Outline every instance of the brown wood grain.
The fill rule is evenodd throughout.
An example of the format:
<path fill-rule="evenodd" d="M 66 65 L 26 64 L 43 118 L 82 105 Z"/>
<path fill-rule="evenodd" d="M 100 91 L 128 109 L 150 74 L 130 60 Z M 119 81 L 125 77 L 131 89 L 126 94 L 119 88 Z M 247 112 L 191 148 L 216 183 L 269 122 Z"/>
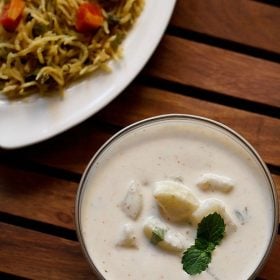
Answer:
<path fill-rule="evenodd" d="M 0 259 L 0 271 L 17 275 L 23 277 L 34 279 L 82 279 L 96 279 L 90 270 L 85 258 L 81 252 L 80 246 L 78 242 L 71 241 L 30 230 L 2 223 L 0 223 L 0 228 L 1 232 L 0 237 L 1 250 Z M 280 276 L 280 267 L 278 261 L 280 257 L 280 238 L 278 235 L 274 246 L 266 264 L 260 274 L 261 277 L 272 280 L 278 280 L 277 276 Z"/>
<path fill-rule="evenodd" d="M 278 235 L 272 248 L 271 252 L 262 270 L 260 273 L 260 277 L 261 277 L 268 280 L 279 280 L 280 270 L 279 262 L 280 254 L 280 235 Z"/>
<path fill-rule="evenodd" d="M 258 150 L 267 162 L 279 165 L 279 150 L 278 139 L 280 127 L 279 120 L 211 103 L 180 95 L 145 87 L 131 87 L 128 91 L 117 99 L 97 116 L 110 123 L 123 126 L 156 114 L 175 113 L 198 114 L 202 116 L 212 118 L 228 125 L 246 137 Z M 78 184 L 28 171 L 20 171 L 20 164 L 17 168 L 10 168 L 0 165 L 0 210 L 9 213 L 71 229 L 74 228 L 73 218 L 75 195 Z M 34 146 L 13 152 L 13 156 L 21 158 L 23 164 L 30 160 L 46 165 L 73 171 L 82 174 L 90 158 L 111 134 L 93 125 L 96 121 L 96 116 L 88 121 L 76 127 L 56 138 Z M 280 198 L 280 175 L 273 175 L 276 183 L 279 196 Z M 122 114 L 122 106 L 129 108 L 126 114 Z"/>
<path fill-rule="evenodd" d="M 97 118 L 118 126 L 124 126 L 143 119 L 149 117 L 161 114 L 178 113 L 199 115 L 219 121 L 231 127 L 242 135 L 254 146 L 264 159 L 268 163 L 280 166 L 280 147 L 278 144 L 280 136 L 280 120 L 232 108 L 161 90 L 140 86 L 130 88 L 123 94 L 98 114 L 87 121 L 52 139 L 30 147 L 14 151 L 8 152 L 23 161 L 27 159 L 46 165 L 79 173 L 82 173 L 90 159 L 97 150 L 115 131 L 106 131 L 102 126 L 96 127 L 95 123 Z M 126 108 L 125 114 L 123 108 Z"/>
<path fill-rule="evenodd" d="M 201 115 L 221 122 L 231 127 L 246 138 L 257 150 L 266 162 L 280 167 L 280 120 L 274 118 L 237 109 L 231 104 L 224 106 L 174 93 L 142 86 L 133 86 L 98 114 L 87 121 L 52 139 L 33 146 L 14 151 L 0 151 L 0 153 L 17 160 L 16 166 L 6 165 L 2 158 L 0 165 L 0 211 L 14 215 L 69 229 L 74 230 L 74 211 L 75 199 L 78 183 L 71 181 L 70 175 L 64 174 L 65 179 L 55 178 L 47 167 L 73 172 L 80 176 L 90 159 L 98 149 L 118 128 L 111 129 L 110 124 L 121 127 L 154 115 L 176 113 Z M 150 76 L 227 95 L 280 108 L 280 64 L 256 58 L 204 44 L 172 36 L 166 35 L 143 73 Z M 280 53 L 280 9 L 253 1 L 241 0 L 232 1 L 220 0 L 178 0 L 171 22 L 173 26 L 236 42 L 274 52 Z M 32 279 L 95 279 L 82 253 L 78 242 L 0 222 L 0 271 Z M 278 280 L 280 273 L 279 259 L 280 255 L 280 236 L 278 235 L 267 262 L 260 274 L 261 279 Z M 276 184 L 277 192 L 280 200 L 280 175 L 274 174 L 273 178 Z M 40 168 L 30 171 L 20 165 L 40 164 Z M 103 129 L 102 122 L 109 124 Z"/>
<path fill-rule="evenodd" d="M 280 34 L 279 30 L 280 24 L 280 9 L 278 8 L 253 1 L 243 0 L 227 1 L 229 0 L 187 0 L 178 0 L 171 22 L 171 24 L 178 27 L 195 31 L 209 35 L 264 49 L 271 51 L 280 53 Z"/>
<path fill-rule="evenodd" d="M 223 123 L 235 130 L 248 140 L 256 149 L 268 164 L 269 163 L 280 166 L 280 144 L 278 146 L 280 134 L 280 120 L 275 118 L 267 117 L 253 113 L 224 106 L 173 93 L 145 87 L 133 87 L 114 101 L 99 114 L 99 117 L 111 123 L 124 126 L 148 117 L 163 114 L 173 113 L 192 114 L 210 118 Z M 123 115 L 123 107 L 126 107 L 126 113 Z"/>
<path fill-rule="evenodd" d="M 70 280 L 97 279 L 93 275 L 81 251 L 79 243 L 77 242 L 66 240 L 61 238 L 22 228 L 2 223 L 0 223 L 0 242 L 1 246 L 0 255 L 0 271 L 31 279 L 59 279 L 57 280 L 66 279 Z"/>
<path fill-rule="evenodd" d="M 74 208 L 77 188 L 77 184 L 55 178 L 26 171 L 22 171 L 0 165 L 0 211 L 14 215 L 70 229 L 75 229 L 74 222 Z M 280 198 L 280 175 L 273 175 L 278 195 L 278 201 Z"/>
<path fill-rule="evenodd" d="M 280 64 L 275 63 L 218 48 L 172 36 L 165 36 L 151 60 L 146 67 L 144 72 L 155 77 L 208 90 L 222 93 L 227 95 L 274 106 L 280 107 L 280 96 L 279 92 L 280 86 Z"/>
<path fill-rule="evenodd" d="M 43 222 L 71 229 L 74 229 L 74 213 L 75 197 L 77 188 L 77 184 L 32 172 L 23 171 L 13 168 L 5 167 L 0 164 L 0 211 Z"/>
<path fill-rule="evenodd" d="M 93 118 L 65 132 L 60 135 L 41 143 L 13 151 L 5 151 L 0 149 L 0 154 L 8 154 L 23 161 L 27 159 L 46 165 L 59 168 L 70 171 L 76 172 L 81 174 L 86 167 L 94 153 L 109 139 L 116 130 L 112 132 L 111 129 L 104 130 L 101 125 L 97 125 Z"/>
<path fill-rule="evenodd" d="M 272 174 L 272 178 L 274 182 L 276 188 L 277 196 L 278 206 L 279 222 L 280 224 L 280 175 L 278 175 Z M 280 228 L 280 225 L 279 226 Z"/>

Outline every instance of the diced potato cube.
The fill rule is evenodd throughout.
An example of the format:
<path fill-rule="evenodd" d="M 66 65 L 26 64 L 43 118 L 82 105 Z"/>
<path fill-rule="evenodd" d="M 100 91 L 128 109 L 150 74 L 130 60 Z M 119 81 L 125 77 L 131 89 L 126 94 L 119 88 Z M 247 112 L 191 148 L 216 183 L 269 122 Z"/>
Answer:
<path fill-rule="evenodd" d="M 234 187 L 234 183 L 232 179 L 224 176 L 220 176 L 220 175 L 209 173 L 205 173 L 198 182 L 197 185 L 201 190 L 206 191 L 217 191 L 226 193 L 230 192 L 233 188 Z"/>
<path fill-rule="evenodd" d="M 137 247 L 137 242 L 135 233 L 132 225 L 130 224 L 125 224 L 123 227 L 119 237 L 119 239 L 117 243 L 118 246 L 127 247 Z"/>
<path fill-rule="evenodd" d="M 144 232 L 146 236 L 150 241 L 152 244 L 156 245 L 165 250 L 170 251 L 176 252 L 180 252 L 186 249 L 189 245 L 186 238 L 180 233 L 177 232 L 168 228 L 163 222 L 156 218 L 152 216 L 146 219 L 144 226 Z"/>
<path fill-rule="evenodd" d="M 187 242 L 186 238 L 180 233 L 176 232 L 173 230 L 168 230 L 166 233 L 163 241 L 160 245 L 160 247 L 168 251 L 175 251 L 179 252 L 184 251 L 188 246 L 189 248 L 189 242 Z"/>
<path fill-rule="evenodd" d="M 182 222 L 189 221 L 192 213 L 197 209 L 199 205 L 199 201 L 191 191 L 183 184 L 178 182 L 172 181 L 160 181 L 155 183 L 154 196 L 166 217 L 172 221 L 177 222 Z"/>
<path fill-rule="evenodd" d="M 202 203 L 198 209 L 192 215 L 194 224 L 197 224 L 205 217 L 215 212 L 221 215 L 226 225 L 226 233 L 228 234 L 232 232 L 236 231 L 237 227 L 233 220 L 227 212 L 225 206 L 220 200 L 212 198 L 211 198 L 202 202 Z"/>
<path fill-rule="evenodd" d="M 138 185 L 133 181 L 129 187 L 129 188 L 123 201 L 121 205 L 121 207 L 123 211 L 126 215 L 134 220 L 136 220 L 140 214 L 140 213 L 142 209 L 143 199 L 142 195 L 140 191 L 139 185 Z"/>

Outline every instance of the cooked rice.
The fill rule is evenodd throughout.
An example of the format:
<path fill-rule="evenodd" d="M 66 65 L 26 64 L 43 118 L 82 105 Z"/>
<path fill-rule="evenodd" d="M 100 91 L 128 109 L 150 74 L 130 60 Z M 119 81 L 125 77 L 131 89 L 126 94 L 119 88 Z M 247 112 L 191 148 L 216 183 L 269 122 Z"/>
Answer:
<path fill-rule="evenodd" d="M 120 44 L 142 10 L 145 0 L 136 0 L 98 1 L 102 8 L 105 19 L 103 26 L 91 34 L 83 34 L 76 31 L 75 26 L 76 11 L 81 3 L 95 1 L 73 0 L 26 0 L 22 20 L 16 31 L 12 33 L 7 32 L 0 26 L 0 91 L 9 97 L 22 97 L 34 92 L 47 93 L 55 89 L 60 91 L 70 82 L 80 77 L 100 69 L 108 70 L 107 63 L 110 59 L 116 59 L 120 57 Z M 4 1 L 0 2 L 0 12 L 3 8 Z"/>

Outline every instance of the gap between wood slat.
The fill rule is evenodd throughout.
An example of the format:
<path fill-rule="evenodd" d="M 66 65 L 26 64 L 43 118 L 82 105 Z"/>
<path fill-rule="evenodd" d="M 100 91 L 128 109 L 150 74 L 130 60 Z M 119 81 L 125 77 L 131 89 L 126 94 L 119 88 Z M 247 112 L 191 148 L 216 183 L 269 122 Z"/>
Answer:
<path fill-rule="evenodd" d="M 280 1 L 278 0 L 254 0 L 255 2 L 259 2 L 265 4 L 277 7 L 280 7 Z"/>
<path fill-rule="evenodd" d="M 280 73 L 280 64 L 238 53 L 200 43 L 182 39 L 174 36 L 166 35 L 162 40 L 157 51 L 153 56 L 145 68 L 142 74 L 188 86 L 193 86 L 194 88 L 203 89 L 209 92 L 218 93 L 240 99 L 268 105 L 274 107 L 280 107 L 280 97 L 279 95 L 280 81 L 279 77 Z"/>
<path fill-rule="evenodd" d="M 48 175 L 52 177 L 78 183 L 80 182 L 81 176 L 83 171 L 93 155 L 111 136 L 123 128 L 123 127 L 116 124 L 112 124 L 108 122 L 104 122 L 95 117 L 94 117 L 87 120 L 80 125 L 50 139 L 27 147 L 11 150 L 5 150 L 0 148 L 0 164 L 27 171 L 33 171 L 39 173 Z M 78 159 L 76 153 L 71 153 L 60 155 L 61 145 L 68 151 L 72 149 L 76 150 L 78 147 L 82 154 L 78 154 Z M 50 163 L 53 156 L 57 159 L 63 157 L 64 162 L 69 163 L 62 165 L 54 165 Z M 81 168 L 71 168 L 79 158 L 83 158 L 84 166 Z M 84 136 L 89 130 L 90 128 L 91 134 Z M 64 139 L 71 139 L 71 143 L 69 143 Z M 57 150 L 53 155 L 50 151 Z"/>
<path fill-rule="evenodd" d="M 8 273 L 0 272 L 0 279 L 3 280 L 26 280 L 31 278 L 26 278 L 18 276 L 17 276 L 13 274 Z"/>
<path fill-rule="evenodd" d="M 53 225 L 71 230 L 75 229 L 74 221 L 75 205 L 76 196 L 78 184 L 65 180 L 58 179 L 54 177 L 44 175 L 29 171 L 23 171 L 18 169 L 0 165 L 0 206 L 0 213 L 3 213 L 3 219 L 9 220 L 10 222 L 13 216 L 20 217 Z M 13 215 L 9 218 L 5 213 Z M 21 220 L 17 222 L 26 222 Z"/>
<path fill-rule="evenodd" d="M 24 159 L 19 159 L 15 153 L 14 155 L 10 154 L 1 154 L 0 163 L 6 166 L 15 168 L 20 170 L 27 171 L 31 171 L 36 173 L 41 174 L 47 175 L 52 177 L 69 181 L 77 183 L 79 183 L 81 178 L 81 174 L 76 172 L 62 169 L 61 168 L 51 167 L 50 166 Z"/>
<path fill-rule="evenodd" d="M 3 184 L 2 202 L 3 204 L 0 214 L 0 222 L 14 225 L 61 237 L 65 239 L 77 241 L 77 238 L 75 233 L 74 216 L 75 196 L 77 189 L 73 184 L 50 178 L 50 180 L 46 180 L 43 176 L 32 176 L 32 174 L 22 174 L 14 172 L 18 179 L 16 179 L 6 187 L 6 192 Z M 275 181 L 277 191 L 279 194 L 279 184 L 280 182 L 278 176 L 273 176 Z M 13 196 L 8 190 L 10 186 L 12 189 L 20 183 L 21 185 L 19 189 L 15 189 Z M 3 170 L 4 174 L 8 174 L 6 180 L 4 177 L 2 185 L 7 179 L 9 183 L 9 171 L 4 169 Z M 46 186 L 48 188 L 40 194 L 37 194 L 36 188 L 44 190 Z M 10 205 L 14 205 L 19 210 L 15 211 L 11 210 Z M 57 198 L 60 202 L 58 206 L 52 201 Z M 20 194 L 22 197 L 21 201 L 17 201 Z M 30 193 L 25 194 L 24 191 L 28 189 Z M 61 205 L 68 206 L 64 209 Z M 29 199 L 34 197 L 34 201 Z M 39 210 L 39 215 L 35 212 Z M 41 199 L 44 194 L 44 200 Z M 20 163 L 19 168 L 23 165 Z M 33 178 L 30 182 L 29 178 Z M 53 179 L 56 183 L 52 183 Z M 65 187 L 69 184 L 68 188 Z"/>
<path fill-rule="evenodd" d="M 26 170 L 48 175 L 54 177 L 77 183 L 81 180 L 81 175 L 90 159 L 100 146 L 114 133 L 123 128 L 126 124 L 115 122 L 111 122 L 111 118 L 104 118 L 97 115 L 79 126 L 61 135 L 42 143 L 29 147 L 13 151 L 6 151 L 2 150 L 0 154 L 0 162 L 4 165 L 9 165 L 18 169 Z M 72 142 L 66 142 L 66 155 L 72 155 L 70 152 L 73 147 L 77 150 L 85 149 L 86 152 L 74 154 L 75 158 L 81 158 L 82 161 L 75 162 L 74 168 L 67 163 L 56 163 L 60 157 L 65 158 L 65 154 L 59 154 L 60 148 L 63 142 L 65 143 L 65 139 L 71 139 Z M 163 87 L 169 87 L 171 91 L 177 91 L 184 96 L 187 91 L 191 97 L 193 90 L 187 89 L 186 86 L 176 84 L 166 81 L 157 81 L 155 87 L 159 87 L 159 85 L 164 84 Z M 96 142 L 94 138 L 96 138 L 96 134 L 101 132 L 108 129 L 110 133 L 100 139 Z M 207 97 L 207 91 L 199 90 L 193 95 L 197 96 L 199 94 L 211 100 L 212 93 Z M 74 135 L 82 135 L 81 139 L 87 139 L 86 143 L 73 140 Z M 96 124 L 96 122 L 99 126 L 92 134 L 88 134 L 89 128 L 93 127 L 92 123 Z M 275 165 L 270 165 L 270 167 L 274 173 L 279 173 L 279 167 Z M 146 79 L 144 82 L 154 87 L 154 79 Z M 54 154 L 42 152 L 49 150 L 55 150 Z M 257 105 L 250 102 L 253 112 Z M 109 106 L 109 112 L 115 111 L 115 107 Z M 240 107 L 244 108 L 244 104 L 247 102 L 240 101 Z M 145 97 L 149 95 L 149 93 L 145 93 Z M 75 131 L 80 127 L 82 130 Z M 217 98 L 218 103 L 221 98 Z M 53 148 L 52 143 L 56 144 Z M 273 116 L 279 112 L 279 109 Z M 71 134 L 72 130 L 76 132 Z M 132 96 L 136 96 L 134 92 Z M 53 157 L 53 161 L 49 159 Z M 88 132 L 85 135 L 84 131 Z M 188 103 L 192 101 L 189 99 Z M 165 96 L 161 99 L 164 100 Z"/>
<path fill-rule="evenodd" d="M 8 213 L 0 212 L 0 222 L 11 225 L 18 226 L 23 228 L 32 230 L 47 234 L 52 235 L 73 241 L 78 241 L 75 230 L 71 230 L 66 228 L 43 222 L 37 221 L 30 219 L 14 215 Z"/>
<path fill-rule="evenodd" d="M 200 33 L 235 42 L 245 45 L 277 53 L 280 53 L 279 29 L 280 17 L 280 10 L 270 5 L 263 4 L 279 4 L 279 1 L 260 1 L 236 0 L 232 1 L 224 0 L 187 0 L 178 0 L 171 21 L 171 25 L 188 30 L 196 31 Z"/>
<path fill-rule="evenodd" d="M 196 42 L 205 44 L 223 49 L 224 49 L 238 53 L 243 54 L 270 61 L 280 63 L 280 54 L 275 52 L 247 45 L 233 41 L 221 38 L 191 30 L 170 25 L 169 25 L 166 32 L 170 35 Z"/>
<path fill-rule="evenodd" d="M 2 239 L 3 245 L 2 249 L 3 253 L 3 259 L 0 263 L 0 268 L 7 273 L 13 273 L 34 279 L 84 279 L 96 279 L 90 270 L 85 258 L 82 256 L 79 244 L 77 242 L 69 241 L 28 230 L 23 229 L 18 227 L 1 224 L 2 228 Z M 276 241 L 272 249 L 271 254 L 268 258 L 267 262 L 259 275 L 260 279 L 278 279 L 272 277 L 279 275 L 279 266 L 277 262 L 279 258 L 279 236 L 277 236 Z M 6 243 L 8 235 L 12 239 Z"/>
<path fill-rule="evenodd" d="M 2 223 L 0 223 L 1 232 L 0 239 L 1 248 L 0 261 L 0 271 L 34 279 L 46 280 L 51 279 L 65 279 L 69 280 L 90 279 L 97 279 L 93 274 L 86 260 L 82 253 L 79 242 L 64 239 L 59 237 L 53 236 L 35 231 Z"/>
<path fill-rule="evenodd" d="M 280 133 L 279 119 L 277 119 L 258 114 L 247 112 L 242 110 L 208 102 L 166 91 L 145 87 L 136 86 L 138 87 L 132 87 L 125 93 L 119 97 L 107 107 L 98 114 L 98 117 L 111 123 L 126 126 L 137 121 L 158 115 L 174 113 L 181 114 L 186 114 L 197 115 L 215 120 L 230 127 L 250 142 L 255 148 L 265 161 L 265 162 L 280 166 L 279 157 L 280 148 L 277 141 Z M 123 112 L 124 105 L 127 109 L 125 115 Z"/>
<path fill-rule="evenodd" d="M 7 224 L 24 228 L 55 236 L 63 238 L 69 240 L 74 241 L 78 241 L 77 235 L 75 230 L 72 230 L 61 227 L 43 222 L 37 221 L 30 219 L 14 215 L 8 213 L 0 212 L 0 222 Z M 278 224 L 278 227 L 277 234 L 280 235 L 280 224 Z"/>
<path fill-rule="evenodd" d="M 78 172 L 69 169 L 47 165 L 38 161 L 26 158 L 25 154 L 31 154 L 38 145 L 40 150 L 45 149 L 40 146 L 48 142 L 53 141 L 53 138 L 44 143 L 40 143 L 35 145 L 31 147 L 26 147 L 21 149 L 11 150 L 4 150 L 0 149 L 0 164 L 21 170 L 26 171 L 31 171 L 40 174 L 48 175 L 52 177 L 78 183 L 81 181 L 82 172 Z M 94 119 L 94 126 L 99 130 L 113 135 L 124 127 Z M 87 122 L 92 122 L 92 120 L 88 120 Z M 62 137 L 60 135 L 54 138 Z M 101 143 L 100 145 L 100 146 L 104 143 Z M 30 153 L 27 151 L 30 150 Z M 95 148 L 98 149 L 99 147 Z"/>
<path fill-rule="evenodd" d="M 166 91 L 174 92 L 178 94 L 195 98 L 217 104 L 223 105 L 229 107 L 240 109 L 246 111 L 264 115 L 276 118 L 280 118 L 280 108 L 272 106 L 235 97 L 212 91 L 200 88 L 194 86 L 186 85 L 180 83 L 167 80 L 152 76 L 139 76 L 136 81 L 138 84 L 142 84 L 149 87 L 158 89 Z"/>
<path fill-rule="evenodd" d="M 266 164 L 270 172 L 276 175 L 280 175 L 280 166 L 278 166 L 271 164 Z"/>
<path fill-rule="evenodd" d="M 11 225 L 20 227 L 47 234 L 63 238 L 69 240 L 74 241 L 78 241 L 76 233 L 76 231 L 43 222 L 37 221 L 30 219 L 14 215 L 8 213 L 0 212 L 0 222 Z M 278 224 L 278 227 L 277 234 L 280 235 L 280 224 Z"/>
<path fill-rule="evenodd" d="M 33 161 L 24 159 L 20 159 L 16 155 L 2 154 L 0 158 L 0 164 L 20 170 L 27 171 L 31 171 L 36 173 L 50 176 L 56 178 L 78 183 L 81 181 L 82 173 L 76 172 L 42 164 L 38 162 Z M 276 175 L 280 175 L 280 166 L 265 163 L 271 173 Z M 106 124 L 104 121 L 104 125 L 113 125 L 106 122 Z M 118 128 L 122 130 L 122 127 Z"/>

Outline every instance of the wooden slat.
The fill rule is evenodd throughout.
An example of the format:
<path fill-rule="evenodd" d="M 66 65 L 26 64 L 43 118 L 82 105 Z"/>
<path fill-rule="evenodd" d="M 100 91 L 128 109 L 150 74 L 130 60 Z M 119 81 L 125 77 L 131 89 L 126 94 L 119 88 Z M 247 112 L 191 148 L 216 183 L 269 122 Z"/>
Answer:
<path fill-rule="evenodd" d="M 274 183 L 275 184 L 278 198 L 278 204 L 279 222 L 280 224 L 280 175 L 275 175 L 274 173 L 272 176 Z"/>
<path fill-rule="evenodd" d="M 74 222 L 74 208 L 77 188 L 77 184 L 54 178 L 47 176 L 37 174 L 32 172 L 22 171 L 10 168 L 4 167 L 0 165 L 0 211 L 26 218 L 59 226 L 70 229 L 75 229 Z M 272 175 L 275 182 L 278 195 L 280 199 L 280 175 Z"/>
<path fill-rule="evenodd" d="M 8 152 L 23 160 L 29 159 L 47 165 L 72 171 L 78 173 L 82 173 L 90 159 L 97 150 L 114 132 L 107 132 L 102 128 L 98 128 L 94 125 L 97 117 L 110 123 L 120 126 L 125 126 L 139 120 L 159 114 L 175 113 L 192 114 L 204 116 L 221 122 L 231 127 L 244 136 L 259 152 L 267 163 L 280 166 L 280 146 L 278 145 L 280 133 L 280 120 L 260 115 L 247 112 L 181 95 L 141 86 L 136 87 L 132 87 L 108 106 L 98 115 L 55 138 L 33 146 L 19 150 Z M 126 108 L 125 115 L 122 109 Z"/>
<path fill-rule="evenodd" d="M 53 236 L 33 231 L 2 223 L 0 223 L 0 238 L 1 250 L 0 259 L 0 271 L 31 279 L 66 279 L 70 280 L 89 279 L 96 279 L 91 272 L 85 258 L 82 254 L 79 243 L 77 242 L 67 240 Z"/>
<path fill-rule="evenodd" d="M 146 68 L 144 72 L 156 77 L 180 83 L 184 85 L 189 85 L 208 90 L 213 91 L 240 98 L 261 103 L 280 107 L 280 96 L 279 92 L 280 86 L 280 64 L 275 63 L 259 59 L 199 43 L 186 40 L 171 36 L 165 36 L 162 41 L 157 51 Z"/>
<path fill-rule="evenodd" d="M 267 280 L 279 280 L 280 270 L 279 262 L 280 254 L 280 238 L 279 234 L 276 238 L 274 245 L 265 265 L 264 266 L 259 276 Z"/>
<path fill-rule="evenodd" d="M 38 162 L 67 170 L 73 171 L 81 174 L 93 155 L 112 134 L 110 130 L 99 129 L 95 122 L 90 120 L 83 123 L 56 137 L 36 145 L 13 151 L 8 151 L 0 150 L 0 156 L 1 152 L 7 154 L 12 154 L 18 158 L 32 159 Z"/>
<path fill-rule="evenodd" d="M 151 116 L 170 113 L 194 114 L 213 119 L 221 122 L 231 127 L 245 137 L 258 151 L 267 163 L 276 165 L 280 165 L 280 147 L 279 143 L 280 129 L 280 120 L 220 105 L 168 92 L 150 88 L 142 87 L 135 87 L 118 98 L 102 111 L 99 116 L 107 121 L 115 124 L 124 126 Z M 124 115 L 122 107 L 126 107 L 126 112 Z"/>
<path fill-rule="evenodd" d="M 0 258 L 0 271 L 11 273 L 24 277 L 35 279 L 84 279 L 96 279 L 90 271 L 85 259 L 82 255 L 78 242 L 69 241 L 64 239 L 21 228 L 1 223 L 0 224 L 1 233 L 0 236 L 1 251 Z M 260 274 L 261 277 L 272 280 L 279 280 L 280 268 L 278 261 L 280 257 L 280 239 L 278 235 L 271 254 L 266 265 Z"/>
<path fill-rule="evenodd" d="M 39 221 L 48 223 L 67 228 L 72 229 L 74 228 L 74 213 L 75 197 L 77 188 L 77 184 L 47 176 L 41 175 L 31 172 L 22 171 L 15 169 L 4 167 L 0 165 L 0 211 Z"/>
<path fill-rule="evenodd" d="M 280 53 L 280 34 L 279 30 L 280 24 L 280 10 L 279 8 L 252 1 L 244 0 L 236 0 L 232 1 L 224 0 L 178 0 L 171 22 L 174 25 L 181 28 L 188 29 L 209 35 L 260 48 Z"/>

